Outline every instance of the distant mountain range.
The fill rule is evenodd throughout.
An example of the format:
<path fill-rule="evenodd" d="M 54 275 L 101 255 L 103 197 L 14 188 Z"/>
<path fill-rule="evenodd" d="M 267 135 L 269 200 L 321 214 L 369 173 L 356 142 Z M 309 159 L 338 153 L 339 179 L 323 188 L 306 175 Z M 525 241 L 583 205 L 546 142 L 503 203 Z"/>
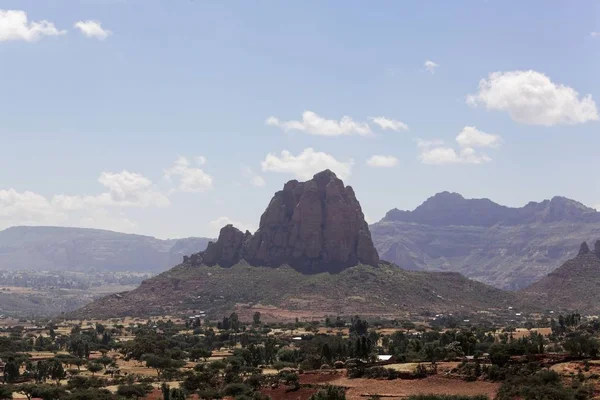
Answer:
<path fill-rule="evenodd" d="M 392 262 L 406 269 L 438 271 L 456 271 L 470 278 L 504 289 L 517 289 L 522 288 L 540 279 L 569 259 L 576 255 L 580 242 L 600 237 L 600 213 L 576 201 L 561 197 L 557 197 L 537 203 L 531 202 L 521 208 L 513 208 L 500 205 L 488 199 L 466 199 L 458 193 L 441 192 L 428 199 L 413 211 L 390 210 L 382 220 L 370 226 L 372 237 L 381 259 Z"/>
<path fill-rule="evenodd" d="M 30 227 L 22 226 L 9 228 L 0 232 L 0 270 L 18 270 L 23 269 L 32 270 L 109 271 L 160 272 L 181 262 L 184 256 L 204 250 L 210 238 L 193 238 L 161 240 L 153 237 L 93 229 L 57 227 Z"/>

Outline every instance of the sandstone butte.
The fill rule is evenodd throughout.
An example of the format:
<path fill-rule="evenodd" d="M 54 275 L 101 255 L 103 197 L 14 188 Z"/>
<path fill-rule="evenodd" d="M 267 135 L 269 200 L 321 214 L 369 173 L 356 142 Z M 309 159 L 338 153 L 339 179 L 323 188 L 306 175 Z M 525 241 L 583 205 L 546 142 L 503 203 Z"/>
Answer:
<path fill-rule="evenodd" d="M 290 181 L 285 184 L 283 190 L 276 192 L 261 217 L 258 230 L 252 235 L 249 231 L 243 232 L 231 225 L 223 227 L 216 242 L 210 242 L 205 251 L 184 258 L 184 264 L 229 267 L 243 260 L 251 265 L 273 267 L 288 265 L 302 273 L 339 272 L 360 263 L 375 266 L 379 265 L 379 257 L 372 240 L 370 232 L 360 205 L 352 188 L 346 185 L 330 170 L 323 170 L 306 182 Z"/>

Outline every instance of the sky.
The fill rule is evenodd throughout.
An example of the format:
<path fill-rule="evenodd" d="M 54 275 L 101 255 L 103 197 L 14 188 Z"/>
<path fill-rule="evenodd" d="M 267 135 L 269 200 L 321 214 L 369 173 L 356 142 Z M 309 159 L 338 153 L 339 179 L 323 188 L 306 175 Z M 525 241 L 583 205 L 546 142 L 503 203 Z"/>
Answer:
<path fill-rule="evenodd" d="M 512 207 L 561 195 L 600 209 L 600 184 L 597 171 L 600 152 L 600 1 L 569 2 L 476 0 L 468 1 L 349 1 L 49 0 L 0 0 L 0 230 L 15 225 L 51 225 L 99 228 L 167 238 L 216 235 L 227 222 L 253 231 L 273 194 L 289 179 L 305 180 L 327 167 L 354 188 L 368 221 L 376 222 L 391 208 L 412 209 L 437 192 L 452 191 L 469 198 L 487 198 Z"/>

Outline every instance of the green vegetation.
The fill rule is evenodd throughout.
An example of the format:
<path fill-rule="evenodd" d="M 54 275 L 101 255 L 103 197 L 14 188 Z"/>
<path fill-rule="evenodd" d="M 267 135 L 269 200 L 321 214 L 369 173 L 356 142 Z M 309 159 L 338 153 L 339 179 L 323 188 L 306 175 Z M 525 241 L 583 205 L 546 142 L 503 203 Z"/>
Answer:
<path fill-rule="evenodd" d="M 94 400 L 141 399 L 154 390 L 168 400 L 183 400 L 194 394 L 207 399 L 217 399 L 227 396 L 239 399 L 264 399 L 269 390 L 283 388 L 285 393 L 310 389 L 313 400 L 329 399 L 338 400 L 345 399 L 345 390 L 334 385 L 307 383 L 306 377 L 322 373 L 333 378 L 343 374 L 352 379 L 369 379 L 391 381 L 426 378 L 431 375 L 449 376 L 469 382 L 483 381 L 500 382 L 498 400 L 527 399 L 589 399 L 599 381 L 598 365 L 590 360 L 598 357 L 600 322 L 574 313 L 548 319 L 542 316 L 525 324 L 546 328 L 547 336 L 532 330 L 518 336 L 515 327 L 498 328 L 485 323 L 473 324 L 458 320 L 431 318 L 430 322 L 403 320 L 369 320 L 358 317 L 331 316 L 322 321 L 282 323 L 265 323 L 261 315 L 249 313 L 250 321 L 244 321 L 234 312 L 213 322 L 188 318 L 179 322 L 171 320 L 152 320 L 124 325 L 121 320 L 68 325 L 46 322 L 44 328 L 17 326 L 2 329 L 0 340 L 0 358 L 5 361 L 0 398 L 9 398 L 16 391 L 31 399 L 66 400 L 90 399 Z M 577 372 L 560 374 L 547 367 L 569 360 L 578 364 Z M 486 397 L 424 396 L 409 397 L 415 399 L 478 400 Z M 441 374 L 437 370 L 445 362 L 452 362 L 452 369 Z M 128 362 L 137 368 L 136 373 L 120 371 Z M 413 363 L 409 369 L 397 369 L 390 363 Z M 171 381 L 179 381 L 179 387 L 170 387 Z M 33 359 L 33 351 L 44 355 Z M 115 387 L 114 393 L 108 392 L 107 387 Z"/>

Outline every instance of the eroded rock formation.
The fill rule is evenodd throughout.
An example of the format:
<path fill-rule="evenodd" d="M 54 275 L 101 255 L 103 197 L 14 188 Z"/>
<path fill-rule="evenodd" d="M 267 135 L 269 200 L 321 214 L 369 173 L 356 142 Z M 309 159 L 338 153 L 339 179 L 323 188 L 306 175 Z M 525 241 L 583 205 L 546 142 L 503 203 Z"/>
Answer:
<path fill-rule="evenodd" d="M 337 272 L 360 263 L 376 266 L 379 262 L 379 256 L 373 244 L 369 230 L 359 203 L 352 188 L 346 185 L 331 171 L 325 170 L 315 175 L 311 180 L 304 182 L 293 180 L 286 183 L 283 189 L 275 194 L 261 218 L 259 228 L 253 235 L 249 232 L 244 233 L 230 224 L 222 228 L 217 242 L 211 242 L 205 251 L 185 260 L 193 264 L 218 265 L 225 267 L 233 265 L 243 259 L 252 265 L 275 267 L 287 264 L 304 273 Z"/>

